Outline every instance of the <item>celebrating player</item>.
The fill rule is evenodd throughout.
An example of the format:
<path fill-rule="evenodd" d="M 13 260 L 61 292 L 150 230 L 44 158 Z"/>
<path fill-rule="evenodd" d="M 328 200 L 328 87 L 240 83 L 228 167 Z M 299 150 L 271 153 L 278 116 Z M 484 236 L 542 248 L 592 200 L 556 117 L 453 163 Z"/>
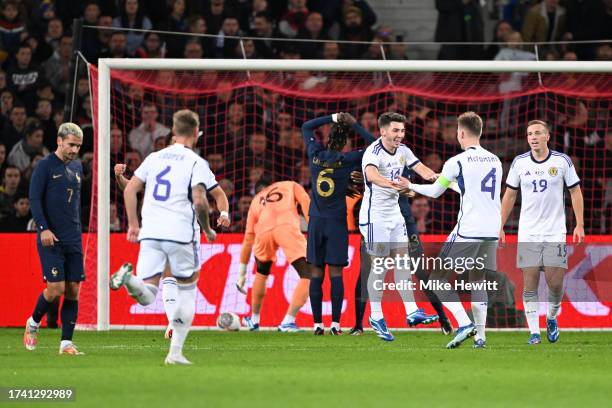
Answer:
<path fill-rule="evenodd" d="M 32 316 L 27 320 L 24 337 L 24 346 L 29 350 L 34 350 L 37 345 L 37 338 L 40 322 L 54 300 L 64 295 L 61 311 L 62 332 L 59 354 L 83 355 L 72 342 L 72 338 L 78 315 L 78 301 L 80 285 L 85 278 L 83 262 L 80 214 L 80 195 L 83 173 L 81 163 L 75 160 L 83 141 L 83 132 L 76 124 L 67 122 L 59 125 L 57 141 L 57 150 L 40 161 L 35 168 L 32 176 L 29 194 L 31 210 L 37 227 L 37 246 L 46 287 L 38 299 Z"/>
<path fill-rule="evenodd" d="M 406 167 L 413 170 L 426 180 L 433 180 L 437 177 L 434 172 L 419 161 L 409 148 L 401 143 L 404 137 L 406 119 L 403 115 L 392 112 L 382 113 L 378 121 L 381 137 L 367 148 L 362 158 L 362 171 L 365 177 L 366 188 L 359 216 L 360 230 L 364 238 L 367 252 L 372 258 L 372 269 L 368 279 L 368 291 L 370 300 L 371 312 L 368 322 L 382 340 L 391 341 L 395 339 L 388 329 L 382 311 L 382 291 L 379 284 L 385 281 L 386 269 L 382 273 L 373 267 L 385 264 L 384 257 L 408 257 L 408 239 L 405 222 L 398 203 L 399 194 L 405 189 L 400 183 L 400 175 Z M 416 306 L 412 289 L 407 287 L 399 291 L 405 307 L 407 324 L 411 326 L 419 324 L 429 324 L 438 320 L 438 316 L 427 314 Z M 407 264 L 395 265 L 394 275 L 396 282 L 411 282 L 411 276 Z"/>
<path fill-rule="evenodd" d="M 156 297 L 160 276 L 168 262 L 177 287 L 176 304 L 171 320 L 174 332 L 171 341 L 170 350 L 165 360 L 165 364 L 192 364 L 183 355 L 182 348 L 191 326 L 195 311 L 196 286 L 200 268 L 199 251 L 200 228 L 196 219 L 196 215 L 209 241 L 213 241 L 216 235 L 209 225 L 208 204 L 205 193 L 219 187 L 205 160 L 191 150 L 198 137 L 199 119 L 193 111 L 181 110 L 174 114 L 173 127 L 176 143 L 148 156 L 129 181 L 124 192 L 125 205 L 128 218 L 127 240 L 134 243 L 141 241 L 136 276 L 132 275 L 132 264 L 126 263 L 111 277 L 110 288 L 116 290 L 125 285 L 130 295 L 142 305 L 152 304 Z M 142 229 L 139 225 L 137 211 L 137 194 L 145 188 L 142 212 Z"/>
<path fill-rule="evenodd" d="M 459 325 L 454 338 L 448 343 L 447 348 L 456 348 L 469 337 L 476 336 L 474 348 L 486 348 L 485 328 L 487 311 L 487 294 L 484 289 L 484 280 L 487 270 L 494 271 L 496 267 L 496 252 L 500 211 L 500 191 L 502 168 L 499 158 L 485 149 L 480 144 L 482 129 L 482 120 L 475 112 L 466 112 L 458 117 L 457 138 L 463 152 L 447 160 L 437 181 L 430 185 L 420 185 L 411 183 L 405 179 L 401 180 L 412 190 L 426 196 L 437 198 L 456 181 L 460 190 L 461 206 L 457 224 L 447 239 L 441 257 L 448 259 L 482 259 L 483 269 L 472 268 L 469 272 L 470 281 L 479 289 L 472 290 L 472 300 L 471 304 L 475 325 L 471 321 L 458 298 L 456 291 L 451 290 L 443 294 L 438 291 L 438 298 L 451 300 L 443 301 L 443 305 L 449 309 L 456 319 Z M 444 277 L 444 272 L 439 270 L 431 273 L 430 280 L 438 280 Z"/>
<path fill-rule="evenodd" d="M 302 129 L 312 178 L 315 182 L 312 191 L 312 204 L 310 208 L 310 221 L 308 227 L 308 261 L 311 266 L 310 298 L 313 315 L 315 335 L 324 335 L 324 329 L 322 318 L 322 301 L 323 297 L 322 286 L 326 264 L 329 268 L 332 309 L 332 320 L 330 335 L 341 335 L 340 322 L 344 292 L 342 270 L 348 263 L 348 229 L 346 219 L 346 194 L 351 170 L 359 163 L 363 155 L 363 150 L 346 153 L 341 152 L 345 145 L 351 128 L 355 130 L 369 143 L 375 139 L 358 124 L 354 117 L 347 113 L 338 113 L 313 119 L 304 123 Z M 331 123 L 328 146 L 325 146 L 316 140 L 314 130 L 320 126 Z"/>
<path fill-rule="evenodd" d="M 563 295 L 563 278 L 567 268 L 566 229 L 564 201 L 564 184 L 569 190 L 576 220 L 576 226 L 573 233 L 573 242 L 578 243 L 584 241 L 583 196 L 579 185 L 580 181 L 570 158 L 566 155 L 549 149 L 548 144 L 550 136 L 546 123 L 538 119 L 528 122 L 527 131 L 527 140 L 531 148 L 530 152 L 517 156 L 512 163 L 506 182 L 507 188 L 502 201 L 500 240 L 505 243 L 504 226 L 513 208 L 519 188 L 521 192 L 521 208 L 518 231 L 517 267 L 522 268 L 524 280 L 523 303 L 530 334 L 529 344 L 540 344 L 538 287 L 541 267 L 543 268 L 548 286 L 547 337 L 552 344 L 559 339 L 557 317 Z"/>
<path fill-rule="evenodd" d="M 302 186 L 292 181 L 284 181 L 271 184 L 265 179 L 257 183 L 258 192 L 252 200 L 247 217 L 247 224 L 240 259 L 240 269 L 237 287 L 241 292 L 245 293 L 244 287 L 246 280 L 246 269 L 253 248 L 257 267 L 257 271 L 252 291 L 252 314 L 243 319 L 243 323 L 252 331 L 259 330 L 259 325 L 261 308 L 266 288 L 266 282 L 272 263 L 276 261 L 276 253 L 279 247 L 283 250 L 288 262 L 294 267 L 300 277 L 299 283 L 295 287 L 290 305 L 284 318 L 278 327 L 278 331 L 285 332 L 294 332 L 299 331 L 299 327 L 295 324 L 296 315 L 307 300 L 308 296 L 309 277 L 308 266 L 305 259 L 306 249 L 306 240 L 300 230 L 300 218 L 297 211 L 298 203 L 307 220 L 310 201 L 308 195 Z"/>

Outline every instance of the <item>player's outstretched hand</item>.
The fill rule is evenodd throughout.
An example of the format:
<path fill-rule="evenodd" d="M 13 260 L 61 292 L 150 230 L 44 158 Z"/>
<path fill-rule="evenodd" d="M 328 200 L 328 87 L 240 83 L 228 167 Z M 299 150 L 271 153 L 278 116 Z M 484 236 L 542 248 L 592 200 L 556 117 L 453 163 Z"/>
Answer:
<path fill-rule="evenodd" d="M 364 180 L 363 173 L 360 171 L 359 171 L 356 170 L 351 172 L 350 177 L 353 183 L 359 184 L 363 184 Z"/>
<path fill-rule="evenodd" d="M 42 245 L 45 247 L 55 246 L 54 245 L 55 242 L 59 242 L 58 238 L 49 230 L 46 230 L 42 231 L 40 236 Z"/>
<path fill-rule="evenodd" d="M 506 239 L 504 230 L 501 228 L 499 234 L 499 246 L 500 248 L 504 248 L 506 243 Z"/>
<path fill-rule="evenodd" d="M 402 188 L 409 189 L 411 188 L 411 183 L 409 179 L 402 176 L 399 176 L 399 184 L 404 187 Z"/>
<path fill-rule="evenodd" d="M 224 227 L 226 228 L 230 226 L 230 222 L 229 217 L 221 214 L 217 220 L 217 226 L 220 227 Z"/>
<path fill-rule="evenodd" d="M 138 243 L 139 227 L 140 226 L 130 226 L 128 227 L 127 238 L 128 242 L 134 243 Z"/>
<path fill-rule="evenodd" d="M 216 239 L 216 233 L 214 230 L 210 229 L 210 230 L 204 232 L 208 242 L 214 242 Z"/>
<path fill-rule="evenodd" d="M 346 124 L 350 126 L 353 126 L 357 121 L 354 116 L 353 116 L 349 113 L 344 112 L 340 112 L 339 114 L 338 112 L 338 122 Z"/>
<path fill-rule="evenodd" d="M 114 172 L 115 176 L 117 176 L 124 175 L 127 166 L 124 164 L 119 163 L 114 165 Z"/>
<path fill-rule="evenodd" d="M 573 242 L 577 244 L 584 242 L 585 236 L 584 228 L 580 226 L 576 226 L 573 233 Z"/>

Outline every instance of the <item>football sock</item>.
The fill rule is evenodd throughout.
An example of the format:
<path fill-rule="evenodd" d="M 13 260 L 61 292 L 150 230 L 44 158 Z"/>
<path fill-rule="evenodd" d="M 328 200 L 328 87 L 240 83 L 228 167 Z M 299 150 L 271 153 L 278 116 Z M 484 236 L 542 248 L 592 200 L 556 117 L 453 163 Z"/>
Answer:
<path fill-rule="evenodd" d="M 386 271 L 382 273 L 377 273 L 373 271 L 375 263 L 373 261 L 367 283 L 367 288 L 368 296 L 370 300 L 371 318 L 375 320 L 379 320 L 383 318 L 382 307 L 382 303 L 383 291 L 375 289 L 380 286 L 379 282 L 384 282 L 386 274 Z"/>
<path fill-rule="evenodd" d="M 355 309 L 355 327 L 359 329 L 363 329 L 363 316 L 364 316 L 367 303 L 367 292 L 362 290 L 361 277 L 358 277 L 355 289 L 355 297 L 354 301 Z"/>
<path fill-rule="evenodd" d="M 424 292 L 428 299 L 430 303 L 435 310 L 440 319 L 446 319 L 447 317 L 441 302 L 436 295 L 432 290 L 426 289 Z M 421 283 L 425 283 L 428 281 L 428 277 L 424 270 L 420 267 L 416 269 L 415 275 Z M 411 250 L 411 257 L 419 257 L 423 254 L 421 252 L 414 254 Z"/>
<path fill-rule="evenodd" d="M 370 301 L 371 314 L 370 315 L 373 320 L 379 320 L 383 318 L 382 306 L 382 302 L 376 302 Z"/>
<path fill-rule="evenodd" d="M 62 328 L 61 340 L 72 340 L 73 334 L 75 327 L 77 319 L 78 313 L 78 300 L 64 298 L 61 309 L 60 316 L 61 316 Z"/>
<path fill-rule="evenodd" d="M 196 288 L 197 283 L 182 284 L 178 284 L 178 299 L 176 311 L 172 323 L 174 332 L 171 340 L 170 353 L 174 355 L 178 355 L 182 354 L 182 349 L 188 334 L 195 314 Z"/>
<path fill-rule="evenodd" d="M 293 291 L 292 299 L 288 309 L 287 314 L 295 317 L 301 308 L 307 301 L 309 294 L 310 279 L 301 278 Z"/>
<path fill-rule="evenodd" d="M 42 292 L 38 298 L 33 312 L 31 317 L 34 323 L 39 324 L 43 316 L 46 314 L 52 303 L 47 301 Z"/>
<path fill-rule="evenodd" d="M 252 308 L 253 312 L 259 314 L 261 310 L 262 305 L 266 290 L 266 286 L 267 276 L 259 273 L 256 273 L 252 288 L 251 295 Z"/>
<path fill-rule="evenodd" d="M 418 310 L 417 304 L 414 300 L 414 295 L 413 290 L 409 287 L 405 287 L 397 290 L 399 293 L 404 305 L 406 315 L 410 315 Z M 394 272 L 394 280 L 396 284 L 407 285 L 412 281 L 412 276 L 408 268 L 404 268 L 397 266 Z"/>
<path fill-rule="evenodd" d="M 164 307 L 168 321 L 169 325 L 172 325 L 172 319 L 175 314 L 177 302 L 178 294 L 178 284 L 176 278 L 172 277 L 167 277 L 162 279 L 162 296 Z"/>
<path fill-rule="evenodd" d="M 332 322 L 330 328 L 335 328 L 336 330 L 340 330 L 340 326 L 339 322 L 334 322 L 336 321 Z"/>
<path fill-rule="evenodd" d="M 252 322 L 255 324 L 259 324 L 260 320 L 260 314 L 258 313 L 252 313 L 251 318 Z"/>
<path fill-rule="evenodd" d="M 540 334 L 539 321 L 539 306 L 538 295 L 537 291 L 523 290 L 523 305 L 528 326 L 529 330 L 531 334 Z"/>
<path fill-rule="evenodd" d="M 460 328 L 471 324 L 472 323 L 463 306 L 459 297 L 458 293 L 454 290 L 446 290 L 438 289 L 434 291 L 434 292 L 438 298 L 442 301 L 443 306 L 449 310 L 456 320 Z M 445 278 L 439 278 L 439 285 L 445 285 L 449 281 Z"/>
<path fill-rule="evenodd" d="M 46 322 L 48 328 L 57 328 L 60 326 L 58 325 L 59 315 L 60 297 L 57 297 L 54 301 L 49 303 L 49 307 L 46 314 Z"/>
<path fill-rule="evenodd" d="M 344 287 L 343 280 L 342 276 L 336 276 L 330 277 L 331 285 L 331 292 L 332 314 L 332 322 L 339 322 L 341 317 L 343 300 L 344 298 Z"/>
<path fill-rule="evenodd" d="M 314 277 L 310 279 L 309 293 L 313 318 L 314 323 L 322 323 L 322 301 L 323 297 L 322 288 L 322 282 L 323 278 L 319 277 Z"/>
<path fill-rule="evenodd" d="M 554 319 L 556 318 L 560 308 L 563 295 L 563 291 L 556 293 L 549 289 L 548 294 L 548 306 L 547 319 Z"/>
<path fill-rule="evenodd" d="M 281 325 L 290 324 L 295 323 L 296 317 L 289 314 L 286 314 L 281 323 Z"/>
<path fill-rule="evenodd" d="M 314 327 L 312 328 L 316 330 L 317 328 L 324 329 L 324 325 L 321 323 L 316 323 L 312 326 Z"/>
<path fill-rule="evenodd" d="M 471 307 L 475 325 L 477 330 L 476 339 L 486 340 L 485 328 L 486 324 L 488 301 L 488 295 L 486 290 L 482 289 L 472 290 L 471 293 L 472 298 Z M 476 286 L 481 285 L 484 289 L 485 281 L 483 280 L 473 282 Z"/>
<path fill-rule="evenodd" d="M 150 304 L 154 302 L 157 294 L 158 288 L 157 286 L 150 284 L 145 284 L 141 278 L 132 274 L 126 284 L 126 287 L 130 296 L 134 298 L 141 305 L 145 306 Z"/>

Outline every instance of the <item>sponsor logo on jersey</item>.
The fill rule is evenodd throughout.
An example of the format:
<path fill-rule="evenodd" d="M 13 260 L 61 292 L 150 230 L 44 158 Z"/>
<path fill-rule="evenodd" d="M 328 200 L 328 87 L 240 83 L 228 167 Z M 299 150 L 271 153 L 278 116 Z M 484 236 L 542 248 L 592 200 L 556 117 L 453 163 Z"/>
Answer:
<path fill-rule="evenodd" d="M 528 170 L 525 174 L 525 176 L 527 176 L 531 175 L 531 174 Z"/>
<path fill-rule="evenodd" d="M 548 170 L 549 175 L 553 177 L 555 177 L 558 173 L 558 169 L 555 167 L 550 167 Z"/>

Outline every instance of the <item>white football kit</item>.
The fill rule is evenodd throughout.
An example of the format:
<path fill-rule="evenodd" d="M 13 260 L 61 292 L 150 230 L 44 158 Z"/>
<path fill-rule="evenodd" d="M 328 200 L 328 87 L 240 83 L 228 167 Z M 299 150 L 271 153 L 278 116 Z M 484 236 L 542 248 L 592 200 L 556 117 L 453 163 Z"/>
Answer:
<path fill-rule="evenodd" d="M 481 259 L 484 269 L 496 270 L 496 252 L 501 220 L 501 206 L 500 197 L 503 172 L 501 162 L 497 156 L 480 146 L 472 146 L 445 162 L 441 175 L 449 182 L 456 182 L 460 191 L 461 201 L 457 224 L 447 239 L 442 251 L 441 257 L 454 259 L 463 258 Z"/>
<path fill-rule="evenodd" d="M 138 238 L 141 243 L 137 267 L 137 275 L 143 279 L 147 279 L 162 273 L 167 261 L 175 277 L 185 278 L 191 276 L 200 269 L 199 256 L 200 229 L 191 199 L 191 188 L 201 184 L 209 191 L 218 185 L 206 161 L 190 149 L 181 144 L 174 144 L 164 149 L 150 154 L 133 174 L 146 184 L 142 212 L 142 224 Z"/>
<path fill-rule="evenodd" d="M 380 138 L 366 148 L 362 160 L 362 169 L 366 186 L 359 215 L 359 223 L 361 234 L 363 235 L 368 253 L 375 256 L 388 256 L 391 249 L 407 246 L 408 241 L 405 223 L 398 202 L 399 194 L 396 190 L 375 185 L 367 180 L 365 169 L 371 165 L 375 166 L 382 177 L 397 182 L 405 167 L 411 168 L 420 162 L 419 160 L 407 146 L 401 144 L 393 154 L 385 149 Z"/>
<path fill-rule="evenodd" d="M 564 187 L 573 188 L 579 184 L 580 180 L 570 158 L 562 153 L 550 150 L 547 158 L 542 161 L 536 161 L 530 152 L 519 155 L 514 160 L 510 168 L 505 184 L 512 189 L 521 191 L 521 207 L 518 231 L 518 243 L 517 264 L 519 268 L 544 266 L 561 267 L 567 268 L 566 229 Z"/>

